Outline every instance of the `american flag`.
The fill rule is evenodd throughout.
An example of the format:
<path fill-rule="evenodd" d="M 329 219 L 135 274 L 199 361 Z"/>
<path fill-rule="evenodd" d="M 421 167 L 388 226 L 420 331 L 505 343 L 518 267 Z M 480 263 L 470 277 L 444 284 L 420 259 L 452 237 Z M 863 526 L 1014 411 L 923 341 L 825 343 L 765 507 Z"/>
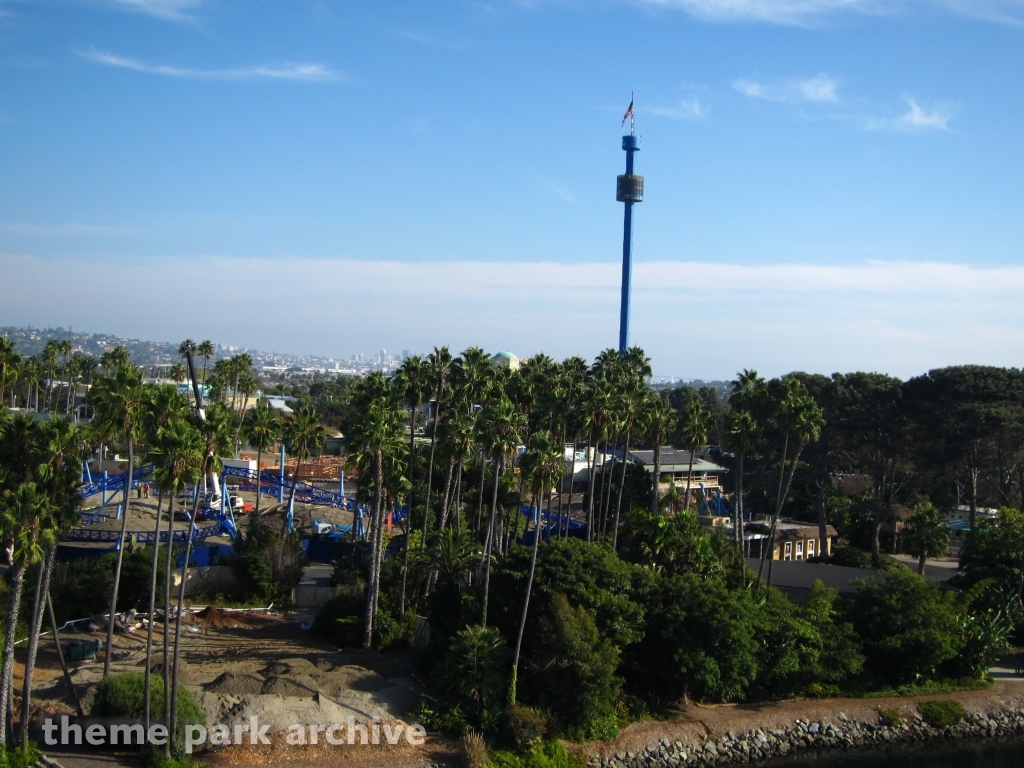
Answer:
<path fill-rule="evenodd" d="M 630 104 L 623 117 L 620 127 L 624 127 L 626 121 L 634 116 L 634 110 L 633 99 L 631 98 Z"/>

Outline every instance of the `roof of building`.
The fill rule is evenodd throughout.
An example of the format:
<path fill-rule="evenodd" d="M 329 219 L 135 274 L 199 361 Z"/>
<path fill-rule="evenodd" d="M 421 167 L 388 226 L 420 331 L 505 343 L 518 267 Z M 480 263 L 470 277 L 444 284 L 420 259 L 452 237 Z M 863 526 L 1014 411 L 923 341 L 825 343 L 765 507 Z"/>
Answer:
<path fill-rule="evenodd" d="M 664 445 L 661 449 L 661 459 L 660 472 L 665 473 L 684 472 L 689 470 L 691 452 Z M 693 472 L 698 473 L 712 472 L 719 473 L 729 472 L 728 468 L 716 464 L 696 453 L 693 460 Z M 637 450 L 630 452 L 630 459 L 638 462 L 645 466 L 649 471 L 653 471 L 654 461 L 654 450 Z"/>
<path fill-rule="evenodd" d="M 794 521 L 779 520 L 776 529 L 776 541 L 780 542 L 800 540 L 812 538 L 817 539 L 820 533 L 818 525 Z M 771 530 L 771 523 L 765 519 L 748 524 L 746 530 L 753 533 L 770 534 Z M 826 525 L 826 534 L 830 537 L 836 537 L 839 532 L 831 525 Z"/>
<path fill-rule="evenodd" d="M 506 351 L 500 351 L 494 355 L 493 355 L 492 359 L 497 358 L 517 358 L 517 356 L 510 352 Z"/>
<path fill-rule="evenodd" d="M 833 486 L 845 496 L 856 496 L 869 490 L 873 487 L 873 479 L 871 475 L 867 474 L 845 473 L 832 473 L 830 478 Z"/>

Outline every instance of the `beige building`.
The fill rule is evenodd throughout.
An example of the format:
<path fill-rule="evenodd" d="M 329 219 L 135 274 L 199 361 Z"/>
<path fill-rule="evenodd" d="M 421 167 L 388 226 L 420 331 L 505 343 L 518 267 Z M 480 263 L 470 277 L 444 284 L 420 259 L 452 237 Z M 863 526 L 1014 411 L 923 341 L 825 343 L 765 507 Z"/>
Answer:
<path fill-rule="evenodd" d="M 491 362 L 496 366 L 507 368 L 511 370 L 518 370 L 520 366 L 520 359 L 512 353 L 505 351 L 500 351 L 491 358 Z"/>

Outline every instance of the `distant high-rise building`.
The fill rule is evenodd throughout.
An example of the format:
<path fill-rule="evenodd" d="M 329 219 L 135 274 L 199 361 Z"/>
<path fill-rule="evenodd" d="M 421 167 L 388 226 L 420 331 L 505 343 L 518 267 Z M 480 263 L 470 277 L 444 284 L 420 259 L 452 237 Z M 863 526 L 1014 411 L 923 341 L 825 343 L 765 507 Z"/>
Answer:
<path fill-rule="evenodd" d="M 412 357 L 412 355 L 409 350 L 403 350 L 402 353 L 402 359 L 404 360 L 408 359 Z"/>

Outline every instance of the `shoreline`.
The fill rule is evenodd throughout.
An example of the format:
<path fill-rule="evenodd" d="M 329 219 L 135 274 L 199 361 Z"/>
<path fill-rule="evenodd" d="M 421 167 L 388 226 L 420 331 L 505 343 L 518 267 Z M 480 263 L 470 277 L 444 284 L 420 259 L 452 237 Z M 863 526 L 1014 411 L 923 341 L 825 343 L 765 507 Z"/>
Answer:
<path fill-rule="evenodd" d="M 583 744 L 582 757 L 593 768 L 701 768 L 713 765 L 756 763 L 810 752 L 829 753 L 960 738 L 994 738 L 1024 734 L 1024 684 L 998 682 L 989 689 L 942 694 L 864 699 L 831 699 L 788 701 L 760 704 L 707 706 L 691 705 L 677 718 L 667 721 L 646 721 L 628 726 L 615 740 Z M 967 713 L 963 721 L 943 730 L 926 725 L 917 709 L 918 702 L 939 699 L 959 700 Z M 879 718 L 879 709 L 898 709 L 905 722 L 900 726 L 885 726 Z"/>

